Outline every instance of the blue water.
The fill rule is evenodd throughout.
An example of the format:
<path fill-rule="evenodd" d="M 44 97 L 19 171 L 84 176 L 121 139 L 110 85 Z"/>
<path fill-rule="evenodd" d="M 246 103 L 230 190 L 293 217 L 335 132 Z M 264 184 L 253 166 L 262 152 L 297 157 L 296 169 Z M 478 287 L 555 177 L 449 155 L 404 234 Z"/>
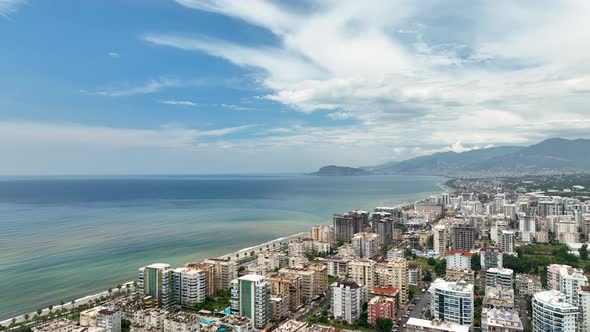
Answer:
<path fill-rule="evenodd" d="M 79 297 L 105 289 L 135 278 L 139 267 L 155 262 L 163 262 L 176 265 L 223 254 L 282 236 L 302 231 L 315 224 L 329 224 L 333 213 L 413 201 L 440 190 L 437 184 L 444 180 L 436 177 L 403 176 L 321 177 L 283 175 L 279 176 L 195 176 L 88 178 L 0 178 L 0 319 Z"/>

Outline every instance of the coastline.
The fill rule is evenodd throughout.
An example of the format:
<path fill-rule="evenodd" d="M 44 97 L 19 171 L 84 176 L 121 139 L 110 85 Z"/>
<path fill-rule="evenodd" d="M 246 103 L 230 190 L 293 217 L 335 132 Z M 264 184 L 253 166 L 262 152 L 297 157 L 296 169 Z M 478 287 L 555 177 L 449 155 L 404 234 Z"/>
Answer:
<path fill-rule="evenodd" d="M 291 240 L 298 237 L 305 236 L 305 234 L 309 234 L 309 228 L 305 231 L 299 232 L 284 236 L 278 237 L 266 242 L 243 248 L 217 256 L 213 256 L 218 258 L 228 257 L 231 259 L 239 259 L 257 250 L 261 250 L 266 246 L 269 250 L 275 244 Z M 89 302 L 97 298 L 108 295 L 108 291 L 102 290 L 92 294 L 82 295 L 75 300 L 75 307 Z M 20 314 L 9 317 L 0 321 L 0 325 L 7 326 L 11 323 L 12 319 L 15 318 L 17 323 L 24 322 L 24 316 L 29 314 L 29 319 L 36 315 L 36 309 L 32 310 L 28 309 L 32 312 L 22 311 Z M 416 196 L 416 200 L 407 200 L 412 198 L 408 197 L 401 200 L 403 202 L 393 205 L 396 207 L 403 208 L 408 206 L 412 206 L 415 202 L 425 199 L 429 193 L 422 193 L 422 195 Z M 57 303 L 52 305 L 54 311 L 60 309 L 69 309 L 72 307 L 71 302 L 67 303 L 62 306 L 59 303 L 59 299 L 56 299 Z M 130 284 L 130 292 L 135 290 L 132 289 L 133 281 L 129 281 L 120 283 L 123 285 L 122 292 L 126 291 L 125 285 Z M 447 190 L 441 182 L 435 184 L 440 190 L 447 191 Z M 47 307 L 42 309 L 43 310 L 42 314 L 44 315 L 50 312 Z M 115 287 L 112 288 L 112 294 L 118 294 L 118 289 Z M 430 193 L 441 192 L 434 188 L 434 190 Z M 189 260 L 180 264 L 182 264 L 191 262 Z M 131 270 L 135 270 L 132 266 Z M 444 179 L 439 179 L 440 181 Z M 324 224 L 320 222 L 319 224 Z"/>
<path fill-rule="evenodd" d="M 269 250 L 271 245 L 281 244 L 286 241 L 301 237 L 305 235 L 309 235 L 309 231 L 305 231 L 281 237 L 256 245 L 240 249 L 236 251 L 225 254 L 217 257 L 220 258 L 239 259 L 248 256 L 253 252 L 258 249 L 266 247 Z M 109 295 L 108 290 L 106 290 L 94 294 L 90 294 L 74 300 L 74 305 L 72 306 L 71 302 L 63 304 L 65 305 L 57 304 L 53 305 L 52 311 L 66 309 L 70 309 L 87 303 L 103 296 Z M 29 315 L 29 322 L 38 313 L 34 310 L 33 312 L 25 313 L 0 321 L 0 326 L 8 327 L 14 318 L 16 325 L 25 321 L 25 315 Z M 130 285 L 129 291 L 136 291 L 133 285 L 135 280 L 122 283 L 121 293 L 127 292 L 126 285 Z M 50 311 L 48 307 L 42 309 L 42 315 L 47 315 Z M 113 287 L 112 294 L 119 294 L 119 289 Z"/>

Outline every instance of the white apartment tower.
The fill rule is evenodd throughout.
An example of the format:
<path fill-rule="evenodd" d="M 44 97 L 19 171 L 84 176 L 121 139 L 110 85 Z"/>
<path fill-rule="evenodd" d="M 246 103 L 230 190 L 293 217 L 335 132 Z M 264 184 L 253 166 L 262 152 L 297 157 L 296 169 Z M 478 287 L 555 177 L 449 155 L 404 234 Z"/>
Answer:
<path fill-rule="evenodd" d="M 352 323 L 358 320 L 362 311 L 362 307 L 366 300 L 366 290 L 363 286 L 351 281 L 339 281 L 341 282 L 336 282 L 331 285 L 332 293 L 331 305 L 332 313 L 336 319 L 340 319 L 349 323 Z"/>
<path fill-rule="evenodd" d="M 184 268 L 177 268 L 172 271 L 172 297 L 175 304 L 183 306 L 193 306 L 204 301 L 206 297 L 206 276 L 205 271 L 201 270 Z"/>
<path fill-rule="evenodd" d="M 441 254 L 445 253 L 447 249 L 448 237 L 447 230 L 447 226 L 443 224 L 439 224 L 434 227 L 433 228 L 433 249 L 435 253 Z"/>
<path fill-rule="evenodd" d="M 474 310 L 474 303 L 473 299 L 474 289 L 473 285 L 462 282 L 448 282 L 442 279 L 436 279 L 431 285 L 429 290 L 431 297 L 431 311 L 433 318 L 467 326 L 471 326 L 473 322 Z"/>
<path fill-rule="evenodd" d="M 578 307 L 571 304 L 566 301 L 565 296 L 558 291 L 554 290 L 535 293 L 532 300 L 533 314 L 532 324 L 533 326 L 533 332 L 545 332 L 549 331 L 570 332 L 576 332 L 576 319 L 579 312 Z"/>

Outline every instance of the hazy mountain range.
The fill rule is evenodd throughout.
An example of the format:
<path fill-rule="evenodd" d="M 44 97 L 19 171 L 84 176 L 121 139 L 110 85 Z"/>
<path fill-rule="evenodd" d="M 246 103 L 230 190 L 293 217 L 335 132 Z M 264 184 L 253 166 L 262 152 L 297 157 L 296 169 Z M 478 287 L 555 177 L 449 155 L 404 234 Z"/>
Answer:
<path fill-rule="evenodd" d="M 571 140 L 560 138 L 552 138 L 530 146 L 504 146 L 473 150 L 460 153 L 452 152 L 442 152 L 410 159 L 398 162 L 390 162 L 379 165 L 356 168 L 337 166 L 330 166 L 322 167 L 319 171 L 309 174 L 322 176 L 339 175 L 399 174 L 444 175 L 448 176 L 471 175 L 500 174 L 525 174 L 590 172 L 590 139 L 579 139 Z"/>

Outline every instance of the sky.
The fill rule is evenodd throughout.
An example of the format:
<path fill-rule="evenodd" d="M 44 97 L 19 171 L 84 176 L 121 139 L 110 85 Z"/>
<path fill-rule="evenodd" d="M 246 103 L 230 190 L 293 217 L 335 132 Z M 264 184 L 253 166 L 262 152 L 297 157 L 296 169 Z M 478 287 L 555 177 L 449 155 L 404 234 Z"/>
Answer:
<path fill-rule="evenodd" d="M 501 145 L 529 145 L 551 137 L 590 138 L 590 35 L 590 1 L 540 1 L 336 0 L 267 1 L 193 0 L 118 0 L 84 1 L 0 0 L 0 175 L 69 174 L 144 174 L 308 172 L 329 164 L 353 166 L 374 165 L 442 151 L 461 151 Z"/>

